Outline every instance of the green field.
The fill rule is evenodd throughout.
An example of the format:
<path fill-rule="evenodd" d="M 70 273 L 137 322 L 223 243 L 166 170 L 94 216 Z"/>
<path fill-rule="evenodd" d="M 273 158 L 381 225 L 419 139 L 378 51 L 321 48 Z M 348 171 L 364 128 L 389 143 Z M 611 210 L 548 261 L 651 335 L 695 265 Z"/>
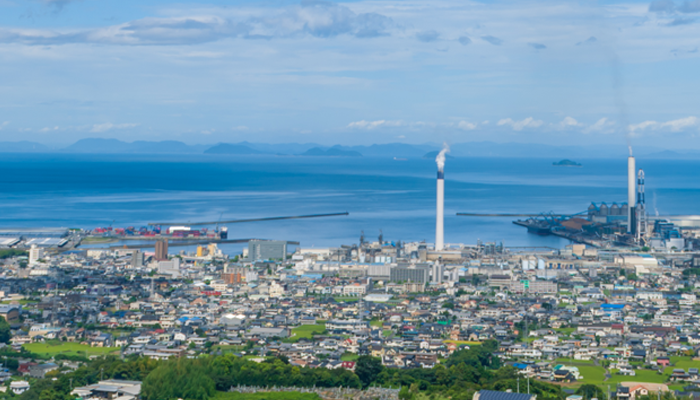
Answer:
<path fill-rule="evenodd" d="M 314 334 L 321 334 L 326 331 L 325 322 L 320 324 L 302 325 L 298 327 L 292 329 L 292 334 L 290 338 L 283 340 L 286 342 L 295 342 L 303 338 L 310 339 L 312 338 Z"/>
<path fill-rule="evenodd" d="M 370 322 L 370 326 L 380 328 L 383 326 L 383 321 L 379 320 L 373 320 L 371 321 Z"/>
<path fill-rule="evenodd" d="M 561 333 L 560 334 L 569 336 L 578 329 L 573 327 L 568 327 L 566 328 L 560 328 L 554 329 L 557 333 Z"/>
<path fill-rule="evenodd" d="M 591 365 L 575 365 L 578 369 L 583 378 L 580 382 L 588 384 L 602 385 L 605 378 L 605 370 L 603 367 Z M 572 365 L 571 363 L 567 365 Z"/>
<path fill-rule="evenodd" d="M 355 302 L 359 301 L 360 297 L 356 296 L 335 296 L 332 298 L 334 298 L 336 302 Z"/>
<path fill-rule="evenodd" d="M 700 368 L 700 360 L 693 360 L 689 357 L 673 356 L 675 357 L 669 357 L 672 365 L 666 369 L 665 373 L 666 371 L 669 375 L 673 368 L 682 368 L 686 370 L 686 372 L 688 368 Z"/>
<path fill-rule="evenodd" d="M 615 374 L 615 370 L 611 370 L 611 377 L 606 383 L 616 384 L 622 382 L 636 382 L 659 383 L 665 383 L 669 375 L 666 373 L 662 374 L 658 374 L 656 371 L 650 370 L 635 369 L 635 376 L 630 376 Z"/>
<path fill-rule="evenodd" d="M 32 343 L 23 345 L 23 348 L 28 351 L 41 355 L 53 356 L 58 354 L 75 355 L 85 356 L 94 355 L 104 355 L 121 349 L 118 347 L 91 347 L 88 345 L 70 342 L 48 341 L 43 343 Z"/>
<path fill-rule="evenodd" d="M 445 340 L 442 342 L 447 343 L 453 343 L 459 346 L 462 345 L 466 345 L 470 346 L 479 345 L 482 343 L 478 341 L 470 341 L 450 340 Z"/>
<path fill-rule="evenodd" d="M 21 305 L 34 304 L 39 303 L 39 301 L 38 300 L 26 299 L 20 299 L 22 300 L 10 301 L 4 301 L 0 302 L 0 304 L 8 304 L 17 303 Z"/>
<path fill-rule="evenodd" d="M 359 357 L 357 354 L 349 353 L 344 353 L 341 357 L 341 361 L 356 361 Z"/>
<path fill-rule="evenodd" d="M 213 399 L 214 400 L 319 400 L 321 399 L 317 394 L 313 393 L 287 392 L 267 392 L 249 393 L 227 392 L 217 392 Z"/>

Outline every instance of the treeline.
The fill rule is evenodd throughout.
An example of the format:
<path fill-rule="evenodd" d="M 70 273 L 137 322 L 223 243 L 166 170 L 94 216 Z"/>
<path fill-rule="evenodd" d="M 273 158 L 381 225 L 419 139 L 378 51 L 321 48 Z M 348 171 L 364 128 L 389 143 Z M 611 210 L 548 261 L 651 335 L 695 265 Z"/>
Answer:
<path fill-rule="evenodd" d="M 285 357 L 270 357 L 260 363 L 249 361 L 231 354 L 219 356 L 202 356 L 194 359 L 180 358 L 163 361 L 158 361 L 142 358 L 131 358 L 125 361 L 112 356 L 94 361 L 72 373 L 63 375 L 53 374 L 33 385 L 29 391 L 20 396 L 20 400 L 68 400 L 70 391 L 69 380 L 73 379 L 73 387 L 97 383 L 102 373 L 104 378 L 139 380 L 143 382 L 141 396 L 142 400 L 155 400 L 180 398 L 188 400 L 211 400 L 218 391 L 226 391 L 239 385 L 246 386 L 336 387 L 359 388 L 378 386 L 401 388 L 400 396 L 402 400 L 410 400 L 419 392 L 435 394 L 455 400 L 470 400 L 476 390 L 487 389 L 504 391 L 517 389 L 517 371 L 511 367 L 502 367 L 499 358 L 493 354 L 497 349 L 497 341 L 487 341 L 483 345 L 455 352 L 444 362 L 433 368 L 397 369 L 384 367 L 379 359 L 368 356 L 359 357 L 354 371 L 343 369 L 308 368 L 290 365 Z M 561 400 L 565 397 L 558 386 L 530 380 L 530 392 L 538 395 L 538 400 Z M 521 388 L 526 384 L 522 379 Z"/>
<path fill-rule="evenodd" d="M 138 358 L 134 357 L 127 360 L 122 360 L 114 356 L 109 356 L 102 358 L 96 359 L 72 372 L 64 374 L 58 371 L 49 372 L 44 379 L 35 380 L 28 391 L 18 396 L 18 400 L 73 400 L 74 396 L 70 395 L 72 388 L 93 384 L 102 379 L 144 380 L 161 362 L 146 358 Z M 11 392 L 9 391 L 4 396 L 11 396 Z"/>
<path fill-rule="evenodd" d="M 203 357 L 195 360 L 183 359 L 171 360 L 160 365 L 145 380 L 142 389 L 142 399 L 149 400 L 177 397 L 194 400 L 208 400 L 218 391 L 224 391 L 239 385 L 255 386 L 334 387 L 362 388 L 370 386 L 401 387 L 401 400 L 409 400 L 418 392 L 437 394 L 457 400 L 467 400 L 472 398 L 474 392 L 483 389 L 504 391 L 509 389 L 514 391 L 518 389 L 518 373 L 514 367 L 502 367 L 499 359 L 494 353 L 498 348 L 497 341 L 487 341 L 480 346 L 455 352 L 443 363 L 431 368 L 397 369 L 383 367 L 380 359 L 367 356 L 358 357 L 354 373 L 344 369 L 330 370 L 323 368 L 303 368 L 289 365 L 285 358 L 268 358 L 265 362 L 255 363 L 230 355 L 214 357 Z M 531 380 L 529 390 L 543 400 L 560 400 L 565 397 L 559 387 L 547 383 Z M 523 379 L 523 389 L 526 383 Z"/>
<path fill-rule="evenodd" d="M 11 258 L 17 256 L 26 256 L 28 253 L 25 251 L 17 249 L 4 249 L 0 250 L 0 259 L 4 259 Z"/>

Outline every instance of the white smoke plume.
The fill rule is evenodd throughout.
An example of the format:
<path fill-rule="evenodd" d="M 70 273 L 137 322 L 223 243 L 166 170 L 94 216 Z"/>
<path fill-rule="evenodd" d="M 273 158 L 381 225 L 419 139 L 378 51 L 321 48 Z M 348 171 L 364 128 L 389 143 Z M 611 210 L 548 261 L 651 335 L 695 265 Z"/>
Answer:
<path fill-rule="evenodd" d="M 445 162 L 446 156 L 445 156 L 450 150 L 449 146 L 445 142 L 442 149 L 438 154 L 436 158 L 436 161 L 438 168 L 439 171 L 443 171 L 444 169 Z"/>
<path fill-rule="evenodd" d="M 632 157 L 633 155 L 632 146 L 628 146 L 629 152 L 629 156 Z"/>

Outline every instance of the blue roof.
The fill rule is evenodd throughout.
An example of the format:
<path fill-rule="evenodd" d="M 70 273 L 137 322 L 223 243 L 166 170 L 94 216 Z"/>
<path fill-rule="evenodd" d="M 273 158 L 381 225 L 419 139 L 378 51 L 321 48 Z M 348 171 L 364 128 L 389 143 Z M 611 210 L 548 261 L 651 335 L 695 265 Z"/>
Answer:
<path fill-rule="evenodd" d="M 625 304 L 619 304 L 603 303 L 605 304 L 601 304 L 601 308 L 606 309 L 623 309 L 625 306 Z"/>
<path fill-rule="evenodd" d="M 529 394 L 506 392 L 486 390 L 479 390 L 479 400 L 529 400 L 533 397 Z"/>

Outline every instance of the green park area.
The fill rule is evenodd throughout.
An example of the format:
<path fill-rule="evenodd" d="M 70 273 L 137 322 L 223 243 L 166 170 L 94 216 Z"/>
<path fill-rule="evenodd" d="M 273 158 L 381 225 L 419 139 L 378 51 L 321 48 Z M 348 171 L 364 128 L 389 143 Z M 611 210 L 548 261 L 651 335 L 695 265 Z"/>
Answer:
<path fill-rule="evenodd" d="M 334 298 L 336 302 L 355 302 L 359 301 L 360 297 L 354 296 L 335 296 L 332 298 Z"/>
<path fill-rule="evenodd" d="M 457 345 L 458 346 L 463 345 L 474 346 L 479 345 L 482 343 L 478 341 L 473 341 L 453 340 L 444 340 L 444 343 L 453 343 Z"/>
<path fill-rule="evenodd" d="M 227 392 L 217 392 L 213 399 L 214 400 L 319 400 L 321 399 L 317 394 L 313 393 L 287 392 L 267 392 L 249 393 Z"/>
<path fill-rule="evenodd" d="M 314 335 L 318 335 L 323 334 L 326 330 L 325 322 L 316 324 L 302 325 L 291 330 L 291 336 L 287 339 L 285 339 L 285 342 L 295 342 L 301 339 L 311 339 Z"/>
<path fill-rule="evenodd" d="M 583 378 L 574 384 L 566 386 L 578 387 L 579 385 L 590 384 L 596 385 L 607 391 L 608 384 L 613 388 L 622 382 L 657 383 L 663 383 L 668 385 L 672 389 L 683 385 L 678 383 L 667 381 L 674 368 L 680 368 L 686 371 L 690 368 L 696 368 L 700 369 L 700 360 L 694 360 L 689 357 L 679 357 L 671 357 L 671 366 L 666 367 L 662 373 L 649 369 L 634 369 L 635 375 L 632 376 L 617 374 L 618 370 L 614 369 L 609 369 L 610 378 L 606 379 L 606 370 L 603 366 L 595 365 L 595 361 L 583 361 L 564 359 L 557 359 L 555 364 L 560 364 L 564 366 L 576 366 Z"/>
<path fill-rule="evenodd" d="M 84 356 L 97 355 L 103 355 L 120 350 L 120 347 L 92 347 L 88 345 L 70 342 L 51 341 L 47 341 L 42 343 L 32 343 L 24 344 L 23 348 L 28 351 L 43 356 L 54 356 L 59 354 Z"/>

